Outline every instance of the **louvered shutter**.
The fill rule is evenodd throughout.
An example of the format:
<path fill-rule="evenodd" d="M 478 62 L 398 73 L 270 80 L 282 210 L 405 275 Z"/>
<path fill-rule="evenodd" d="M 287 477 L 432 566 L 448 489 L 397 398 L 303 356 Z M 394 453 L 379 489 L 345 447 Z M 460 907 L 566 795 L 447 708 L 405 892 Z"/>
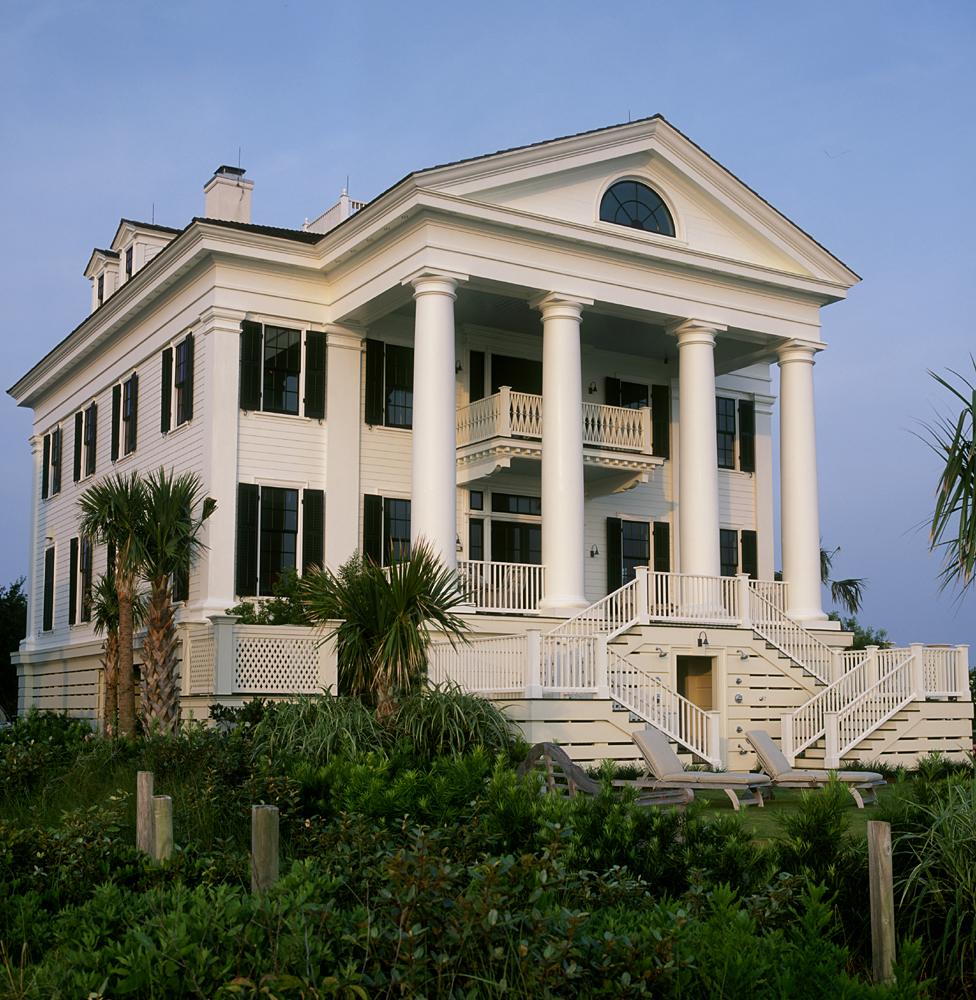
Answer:
<path fill-rule="evenodd" d="M 178 416 L 180 423 L 191 420 L 193 416 L 195 361 L 194 355 L 195 343 L 193 334 L 188 334 L 185 339 L 186 351 L 184 382 L 182 394 L 182 405 L 181 412 Z"/>
<path fill-rule="evenodd" d="M 363 512 L 363 536 L 362 553 L 364 557 L 372 560 L 378 564 L 382 564 L 383 528 L 383 498 L 375 495 L 364 495 Z"/>
<path fill-rule="evenodd" d="M 51 446 L 50 435 L 46 434 L 43 438 L 41 496 L 42 499 L 47 499 L 49 495 L 50 457 Z"/>
<path fill-rule="evenodd" d="M 384 421 L 384 393 L 383 389 L 384 375 L 384 347 L 383 342 L 367 338 L 366 343 L 365 409 L 365 423 L 372 425 L 382 425 Z"/>
<path fill-rule="evenodd" d="M 51 439 L 51 491 L 52 495 L 60 493 L 62 482 L 62 466 L 63 436 L 62 429 L 59 427 L 52 432 Z"/>
<path fill-rule="evenodd" d="M 607 405 L 621 406 L 621 383 L 619 379 L 611 377 L 605 377 L 605 401 Z"/>
<path fill-rule="evenodd" d="M 78 583 L 79 542 L 77 537 L 72 537 L 69 544 L 69 591 L 68 624 L 72 625 L 76 624 L 77 617 Z"/>
<path fill-rule="evenodd" d="M 740 444 L 740 471 L 755 472 L 755 405 L 753 401 L 740 400 L 738 404 Z"/>
<path fill-rule="evenodd" d="M 85 467 L 85 475 L 93 475 L 96 470 L 97 444 L 97 405 L 93 402 L 86 411 L 85 418 L 85 438 L 86 444 Z"/>
<path fill-rule="evenodd" d="M 653 522 L 653 568 L 655 572 L 670 572 L 671 567 L 670 546 L 670 524 L 666 522 Z"/>
<path fill-rule="evenodd" d="M 119 457 L 120 435 L 121 407 L 121 385 L 114 385 L 112 392 L 112 422 L 111 445 L 111 460 L 116 461 Z"/>
<path fill-rule="evenodd" d="M 670 433 L 671 413 L 670 388 L 666 385 L 652 385 L 651 390 L 652 451 L 654 455 L 666 459 L 670 458 Z"/>
<path fill-rule="evenodd" d="M 258 575 L 258 552 L 259 532 L 258 521 L 259 487 L 254 484 L 246 484 L 240 483 L 238 487 L 236 552 L 236 591 L 238 596 L 252 596 L 257 593 Z"/>
<path fill-rule="evenodd" d="M 73 453 L 73 481 L 77 482 L 81 479 L 82 471 L 82 453 L 84 426 L 84 418 L 82 412 L 75 413 L 74 428 Z"/>
<path fill-rule="evenodd" d="M 261 410 L 262 359 L 262 324 L 243 320 L 241 328 L 239 398 L 240 408 L 244 410 Z"/>
<path fill-rule="evenodd" d="M 172 402 L 173 370 L 173 348 L 166 348 L 162 353 L 161 392 L 161 402 L 160 427 L 161 433 L 167 433 L 171 426 Z"/>
<path fill-rule="evenodd" d="M 138 408 L 138 376 L 134 372 L 128 381 L 129 401 L 129 418 L 126 424 L 126 453 L 128 454 L 136 450 L 137 442 Z"/>
<path fill-rule="evenodd" d="M 758 566 L 757 533 L 752 530 L 742 530 L 741 535 L 741 572 L 748 575 L 752 579 L 758 579 Z"/>
<path fill-rule="evenodd" d="M 622 584 L 622 523 L 620 518 L 608 517 L 606 521 L 606 541 L 607 593 L 611 593 L 619 588 Z"/>
<path fill-rule="evenodd" d="M 323 419 L 325 415 L 326 342 L 325 333 L 310 330 L 306 335 L 305 370 L 305 416 L 314 419 Z"/>
<path fill-rule="evenodd" d="M 42 631 L 51 631 L 53 627 L 54 589 L 55 551 L 54 547 L 50 547 L 45 552 L 43 591 Z"/>
<path fill-rule="evenodd" d="M 302 568 L 304 573 L 314 566 L 322 566 L 324 559 L 324 512 L 325 496 L 322 490 L 305 489 L 303 495 L 303 525 Z"/>

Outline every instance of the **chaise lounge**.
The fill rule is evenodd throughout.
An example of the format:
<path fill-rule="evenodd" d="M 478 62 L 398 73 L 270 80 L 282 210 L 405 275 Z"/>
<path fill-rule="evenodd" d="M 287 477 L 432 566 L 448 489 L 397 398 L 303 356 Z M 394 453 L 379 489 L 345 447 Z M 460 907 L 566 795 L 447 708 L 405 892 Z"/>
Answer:
<path fill-rule="evenodd" d="M 887 783 L 882 775 L 876 772 L 834 771 L 811 769 L 797 769 L 791 766 L 781 750 L 765 730 L 746 731 L 746 737 L 756 751 L 761 765 L 775 787 L 790 788 L 823 788 L 832 777 L 844 783 L 860 809 L 877 800 L 877 788 Z"/>
<path fill-rule="evenodd" d="M 657 730 L 649 727 L 642 731 L 633 734 L 633 740 L 640 750 L 650 771 L 655 779 L 653 787 L 660 789 L 688 789 L 694 792 L 719 788 L 727 794 L 737 812 L 741 807 L 750 805 L 763 806 L 762 788 L 770 785 L 770 778 L 766 775 L 747 773 L 686 771 L 665 735 Z"/>

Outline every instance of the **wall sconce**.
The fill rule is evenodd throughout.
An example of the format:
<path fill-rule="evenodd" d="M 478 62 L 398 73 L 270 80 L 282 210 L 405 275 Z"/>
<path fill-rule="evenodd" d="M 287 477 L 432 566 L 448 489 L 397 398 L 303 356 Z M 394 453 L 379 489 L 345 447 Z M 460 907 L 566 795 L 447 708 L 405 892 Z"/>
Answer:
<path fill-rule="evenodd" d="M 463 547 L 459 535 L 456 535 L 456 552 L 463 552 Z"/>
<path fill-rule="evenodd" d="M 599 556 L 599 551 L 598 546 L 595 544 L 590 547 L 589 555 L 591 558 L 595 558 Z"/>
<path fill-rule="evenodd" d="M 588 394 L 595 394 L 598 390 L 598 386 L 596 380 L 591 380 L 587 388 Z"/>
<path fill-rule="evenodd" d="M 462 362 L 458 359 L 455 366 L 455 374 L 459 374 L 463 371 L 463 367 Z"/>
<path fill-rule="evenodd" d="M 744 650 L 740 649 L 738 653 L 740 660 L 748 660 L 751 654 Z"/>
<path fill-rule="evenodd" d="M 668 655 L 666 651 L 661 647 L 659 646 L 654 649 L 657 654 L 659 658 L 664 658 Z"/>
<path fill-rule="evenodd" d="M 707 637 L 705 631 L 701 631 L 698 636 L 697 643 L 698 647 L 708 647 L 709 645 Z"/>

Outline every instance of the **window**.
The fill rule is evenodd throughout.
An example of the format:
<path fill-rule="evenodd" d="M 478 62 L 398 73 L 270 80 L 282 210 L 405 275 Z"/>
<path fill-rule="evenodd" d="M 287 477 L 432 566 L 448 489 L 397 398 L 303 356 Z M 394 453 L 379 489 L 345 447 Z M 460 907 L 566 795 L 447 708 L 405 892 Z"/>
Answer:
<path fill-rule="evenodd" d="M 133 246 L 131 245 L 126 249 L 125 256 L 125 273 L 126 279 L 130 279 L 133 274 Z"/>
<path fill-rule="evenodd" d="M 75 414 L 74 431 L 73 480 L 78 483 L 82 478 L 94 474 L 96 466 L 97 410 L 96 403 L 91 403 L 86 409 Z"/>
<path fill-rule="evenodd" d="M 525 496 L 494 492 L 491 496 L 491 509 L 493 513 L 518 514 L 536 516 L 541 516 L 541 497 Z"/>
<path fill-rule="evenodd" d="M 59 425 L 48 434 L 44 435 L 42 443 L 42 464 L 41 499 L 47 499 L 61 492 L 62 460 L 62 430 Z"/>
<path fill-rule="evenodd" d="M 413 359 L 414 353 L 412 348 L 370 339 L 366 341 L 366 368 L 365 419 L 366 424 L 408 429 L 412 427 L 413 395 Z"/>
<path fill-rule="evenodd" d="M 650 525 L 646 522 L 623 521 L 621 527 L 621 563 L 622 569 L 621 582 L 625 584 L 636 577 L 636 568 L 642 566 L 650 566 Z"/>
<path fill-rule="evenodd" d="M 70 539 L 69 548 L 69 583 L 68 624 L 87 623 L 91 618 L 93 572 L 92 567 L 93 547 L 90 538 L 83 536 Z"/>
<path fill-rule="evenodd" d="M 635 409 L 650 407 L 648 384 L 630 382 L 608 377 L 605 381 L 606 404 L 610 405 L 619 406 Z"/>
<path fill-rule="evenodd" d="M 541 524 L 528 523 L 493 519 L 491 523 L 491 561 L 530 564 L 537 565 L 541 563 Z"/>
<path fill-rule="evenodd" d="M 325 333 L 310 330 L 303 335 L 300 330 L 245 321 L 242 325 L 240 367 L 240 406 L 243 410 L 268 412 L 322 419 L 325 415 Z M 301 388 L 304 366 L 304 394 Z"/>
<path fill-rule="evenodd" d="M 718 467 L 726 469 L 738 469 L 745 472 L 755 472 L 755 403 L 751 400 L 739 400 L 737 406 L 735 400 L 716 396 L 716 420 Z M 736 447 L 738 438 L 738 455 Z"/>
<path fill-rule="evenodd" d="M 611 517 L 606 522 L 607 535 L 606 540 L 607 592 L 612 592 L 635 578 L 637 567 L 652 567 L 655 572 L 665 573 L 670 572 L 670 524 L 666 522 L 656 522 L 632 521 Z"/>
<path fill-rule="evenodd" d="M 97 302 L 100 306 L 104 301 L 104 274 L 99 274 L 97 280 Z"/>
<path fill-rule="evenodd" d="M 675 233 L 673 221 L 669 211 L 658 194 L 645 185 L 635 181 L 618 181 L 609 188 L 601 200 L 599 217 L 602 221 L 672 237 Z"/>
<path fill-rule="evenodd" d="M 134 372 L 127 380 L 113 388 L 112 403 L 113 408 L 112 421 L 112 438 L 111 457 L 114 462 L 120 457 L 120 445 L 122 455 L 128 455 L 136 449 L 137 439 L 138 407 L 138 376 Z"/>
<path fill-rule="evenodd" d="M 177 426 L 192 420 L 193 412 L 194 340 L 192 334 L 188 334 L 173 347 L 165 348 L 162 353 L 161 398 L 161 413 L 160 428 L 162 433 L 168 433 L 173 422 L 173 396 L 175 388 L 176 404 L 175 422 Z"/>
<path fill-rule="evenodd" d="M 42 631 L 51 631 L 53 627 L 54 597 L 55 547 L 49 547 L 45 552 L 43 587 Z"/>
<path fill-rule="evenodd" d="M 276 582 L 283 571 L 299 569 L 298 552 L 302 554 L 301 569 L 322 563 L 324 540 L 324 491 L 318 490 L 263 486 L 241 483 L 238 487 L 236 562 L 236 589 L 239 596 L 271 596 Z M 179 599 L 186 599 L 189 589 L 188 576 L 185 581 L 174 580 L 174 586 L 179 585 Z"/>
<path fill-rule="evenodd" d="M 468 550 L 467 555 L 469 560 L 481 561 L 485 558 L 484 547 L 484 518 L 469 518 L 468 545 Z"/>
<path fill-rule="evenodd" d="M 668 385 L 650 385 L 630 382 L 611 377 L 605 377 L 605 395 L 607 404 L 637 409 L 649 406 L 651 411 L 652 454 L 664 458 L 670 458 L 670 389 Z"/>
<path fill-rule="evenodd" d="M 364 495 L 362 555 L 383 566 L 410 558 L 411 501 L 406 499 Z"/>
<path fill-rule="evenodd" d="M 484 510 L 484 495 L 482 491 L 478 490 L 471 490 L 469 493 L 469 506 L 471 510 L 480 511 Z"/>
<path fill-rule="evenodd" d="M 722 576 L 737 576 L 739 565 L 739 554 L 738 531 L 720 528 L 720 560 Z"/>

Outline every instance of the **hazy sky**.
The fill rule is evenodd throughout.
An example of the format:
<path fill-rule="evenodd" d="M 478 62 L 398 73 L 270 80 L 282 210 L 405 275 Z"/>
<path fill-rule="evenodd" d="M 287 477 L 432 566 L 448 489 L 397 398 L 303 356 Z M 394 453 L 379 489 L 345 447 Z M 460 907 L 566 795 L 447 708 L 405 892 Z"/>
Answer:
<path fill-rule="evenodd" d="M 5 389 L 86 315 L 91 291 L 81 273 L 94 246 L 107 246 L 122 215 L 180 227 L 203 208 L 202 186 L 219 163 L 241 161 L 255 183 L 254 221 L 296 227 L 333 203 L 348 174 L 353 197 L 370 198 L 413 169 L 659 112 L 863 276 L 847 301 L 823 310 L 823 333 L 831 348 L 819 356 L 816 372 L 822 532 L 840 574 L 869 578 L 863 621 L 887 628 L 896 642 L 976 642 L 976 593 L 960 604 L 937 589 L 938 559 L 928 554 L 923 523 L 931 508 L 938 464 L 913 433 L 945 400 L 926 370 L 966 369 L 976 346 L 974 239 L 976 232 L 976 3 L 881 2 L 788 4 L 734 2 L 490 3 L 180 2 L 4 0 L 0 48 L 0 177 L 5 235 L 0 270 L 6 324 L 0 344 Z M 0 583 L 25 571 L 30 487 L 29 413 L 0 400 L 0 510 L 7 528 L 0 540 Z"/>

